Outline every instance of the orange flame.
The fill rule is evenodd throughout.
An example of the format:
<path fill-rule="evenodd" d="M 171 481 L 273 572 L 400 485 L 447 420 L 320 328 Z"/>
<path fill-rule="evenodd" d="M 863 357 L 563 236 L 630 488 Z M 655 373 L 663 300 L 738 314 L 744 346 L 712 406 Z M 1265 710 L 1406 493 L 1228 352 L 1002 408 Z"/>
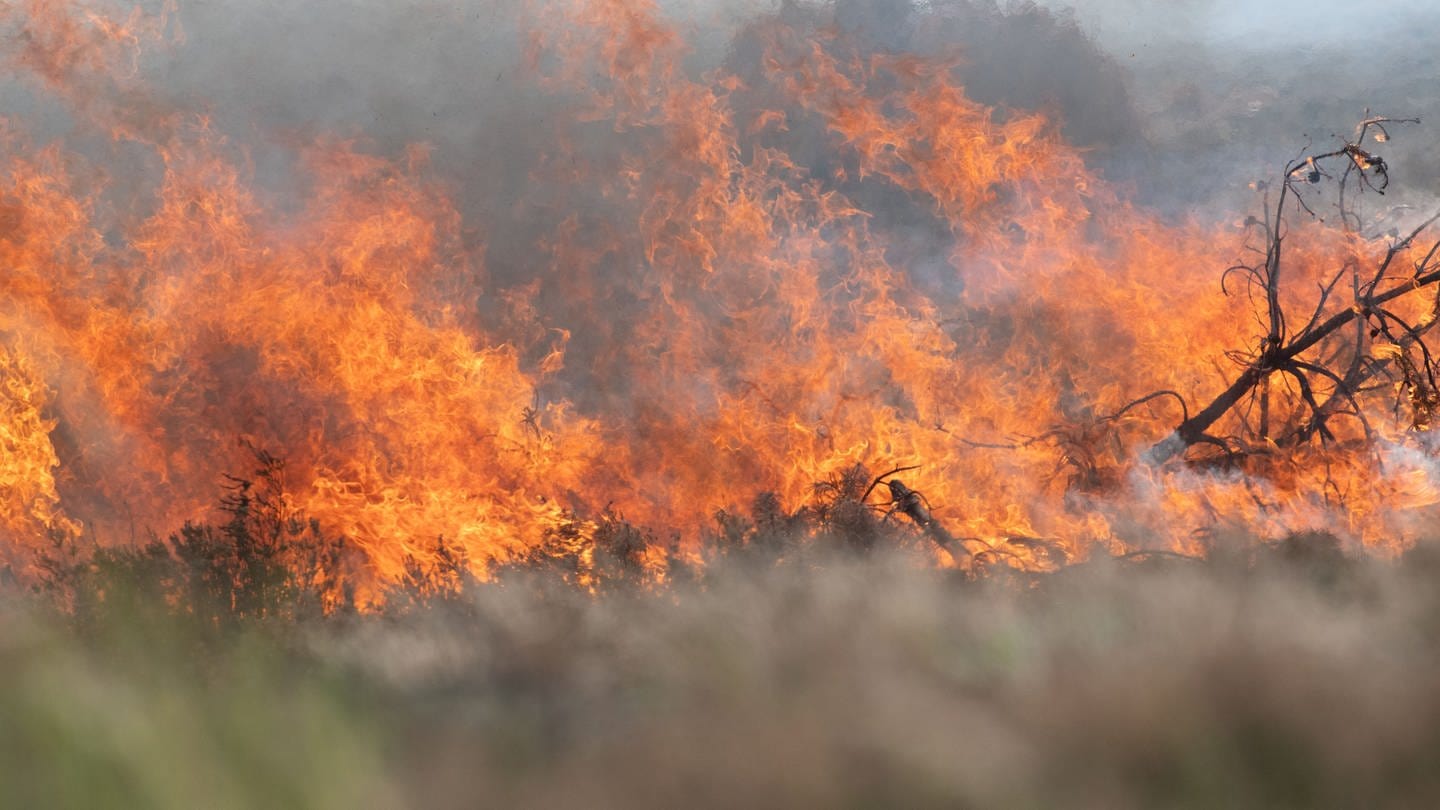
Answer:
<path fill-rule="evenodd" d="M 57 144 L 37 150 L 10 134 L 0 208 L 0 443 L 0 524 L 12 564 L 54 530 L 113 542 L 205 517 L 222 473 L 248 469 L 247 444 L 284 454 L 291 506 L 364 548 L 372 586 L 395 581 L 441 537 L 460 545 L 479 574 L 609 510 L 692 545 L 712 514 L 773 491 L 788 510 L 809 503 L 815 485 L 855 466 L 924 465 L 911 479 L 953 533 L 985 547 L 1012 537 L 1055 538 L 1079 557 L 1093 548 L 1195 547 L 1195 532 L 1239 520 L 1264 533 L 1322 526 L 1369 546 L 1408 543 L 1440 502 L 1432 458 L 1402 421 L 1376 414 L 1381 437 L 1253 454 L 1244 470 L 1139 464 L 1138 455 L 1181 420 L 1173 398 L 1132 403 L 1161 388 L 1202 403 L 1225 386 L 1226 352 L 1252 345 L 1258 332 L 1249 300 L 1217 294 L 1217 274 L 1244 249 L 1245 229 L 1168 221 L 1128 203 L 1040 113 L 994 110 L 968 99 L 947 60 L 849 54 L 843 36 L 767 23 L 751 30 L 765 56 L 758 72 L 690 75 L 684 38 L 645 0 L 557 0 L 534 7 L 533 76 L 568 109 L 520 207 L 547 224 L 523 283 L 493 280 L 461 214 L 418 146 L 392 161 L 335 138 L 308 146 L 301 161 L 309 190 L 298 205 L 254 189 L 243 153 L 199 115 L 176 115 L 145 100 L 136 49 L 164 37 L 169 24 L 134 13 L 122 22 L 63 2 L 22 2 L 4 13 L 27 34 L 12 58 L 96 125 L 147 150 L 160 179 L 143 221 L 108 200 L 102 167 Z M 1384 248 L 1312 222 L 1291 237 L 1295 306 L 1313 305 L 1315 283 L 1348 261 L 1370 262 Z M 923 281 L 883 221 L 888 194 L 930 215 L 944 245 Z"/>

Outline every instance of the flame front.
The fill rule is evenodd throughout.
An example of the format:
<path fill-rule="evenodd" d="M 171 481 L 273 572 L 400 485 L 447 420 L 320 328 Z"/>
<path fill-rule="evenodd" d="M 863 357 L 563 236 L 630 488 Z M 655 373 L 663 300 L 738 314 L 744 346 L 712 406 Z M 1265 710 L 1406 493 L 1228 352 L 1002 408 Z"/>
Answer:
<path fill-rule="evenodd" d="M 298 150 L 305 192 L 288 197 L 258 188 L 247 155 L 200 114 L 165 108 L 140 81 L 138 53 L 179 36 L 166 16 L 120 15 L 91 3 L 32 2 L 6 6 L 11 63 L 68 105 L 80 131 L 38 148 L 9 121 L 0 202 L 0 444 L 0 521 L 5 559 L 19 568 L 56 533 L 116 543 L 206 517 L 223 473 L 248 470 L 256 447 L 284 457 L 288 505 L 365 550 L 364 584 L 383 588 L 443 538 L 462 547 L 478 575 L 610 510 L 693 549 L 717 508 L 745 508 L 763 491 L 795 510 L 814 498 L 814 485 L 854 468 L 922 465 L 909 479 L 955 534 L 989 545 L 1014 537 L 1051 537 L 1081 558 L 1093 549 L 1192 548 L 1196 533 L 1237 521 L 1262 534 L 1321 527 L 1368 546 L 1400 547 L 1422 531 L 1440 499 L 1424 437 L 1377 398 L 1370 440 L 1360 432 L 1250 457 L 1243 466 L 1145 465 L 1138 458 L 1182 419 L 1174 398 L 1138 399 L 1163 388 L 1194 404 L 1207 401 L 1237 372 L 1224 358 L 1263 332 L 1246 297 L 1221 295 L 1218 274 L 1246 249 L 1246 228 L 1170 222 L 1129 203 L 1041 113 L 992 109 L 970 100 L 947 59 L 861 54 L 839 33 L 766 20 L 743 31 L 744 65 L 693 76 L 684 37 L 646 0 L 556 0 L 532 5 L 527 79 L 558 111 L 512 210 L 532 231 L 514 236 L 463 212 L 419 145 L 390 160 L 359 143 L 324 137 Z M 1291 236 L 1294 305 L 1314 305 L 1316 285 L 1348 262 L 1373 262 L 1385 249 L 1314 221 Z M 897 204 L 926 215 L 937 250 L 918 255 L 886 218 Z M 1275 387 L 1276 413 L 1299 394 Z"/>

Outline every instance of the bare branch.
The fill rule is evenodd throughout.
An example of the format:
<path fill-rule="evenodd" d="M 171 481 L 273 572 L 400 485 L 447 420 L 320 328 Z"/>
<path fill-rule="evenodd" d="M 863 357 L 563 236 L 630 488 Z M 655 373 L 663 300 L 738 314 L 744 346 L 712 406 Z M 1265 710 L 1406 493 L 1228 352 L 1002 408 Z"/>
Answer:
<path fill-rule="evenodd" d="M 1437 391 L 1435 355 L 1425 343 L 1425 335 L 1440 317 L 1440 295 L 1436 298 L 1435 317 L 1413 327 L 1385 305 L 1440 282 L 1440 270 L 1432 266 L 1440 249 L 1438 240 L 1405 279 L 1391 276 L 1394 261 L 1440 220 L 1439 210 L 1401 237 L 1397 234 L 1362 284 L 1359 266 L 1350 260 L 1318 288 L 1318 296 L 1302 329 L 1291 334 L 1283 301 L 1287 207 L 1292 204 L 1313 217 L 1314 211 L 1299 190 L 1299 184 L 1315 185 L 1332 176 L 1326 169 L 1328 162 L 1344 162 L 1338 189 L 1341 214 L 1347 232 L 1359 232 L 1359 220 L 1345 194 L 1349 179 L 1355 176 L 1361 190 L 1383 194 L 1390 181 L 1388 166 L 1382 157 L 1361 145 L 1367 136 L 1379 144 L 1391 139 L 1386 124 L 1419 123 L 1415 120 L 1369 116 L 1356 127 L 1354 139 L 1329 152 L 1305 156 L 1286 164 L 1273 210 L 1267 195 L 1263 225 L 1267 241 L 1263 266 L 1233 265 L 1221 274 L 1222 293 L 1229 294 L 1227 283 L 1231 275 L 1243 274 L 1247 282 L 1266 291 L 1263 304 L 1256 302 L 1263 334 L 1254 350 L 1229 352 L 1225 355 L 1243 367 L 1242 373 L 1198 413 L 1185 416 L 1172 435 L 1151 447 L 1145 457 L 1152 464 L 1164 463 L 1198 443 L 1218 443 L 1208 432 L 1219 420 L 1243 403 L 1248 403 L 1241 423 L 1249 428 L 1249 408 L 1260 402 L 1259 436 L 1267 437 L 1273 415 L 1269 381 L 1276 373 L 1295 385 L 1296 411 L 1284 418 L 1295 427 L 1286 440 L 1300 442 L 1318 435 L 1323 442 L 1335 439 L 1328 420 L 1341 414 L 1357 419 L 1368 437 L 1374 432 L 1361 400 L 1367 381 L 1398 367 L 1398 377 L 1408 385 L 1417 426 L 1440 402 Z M 1340 282 L 1348 274 L 1352 279 L 1352 302 L 1327 316 Z M 1382 356 L 1366 356 L 1366 325 L 1372 338 L 1383 334 L 1395 347 Z M 1355 339 L 1347 349 L 1328 340 L 1353 322 L 1356 326 Z M 1419 368 L 1405 352 L 1418 347 L 1421 362 Z M 1404 330 L 1398 338 L 1390 329 L 1392 323 Z"/>

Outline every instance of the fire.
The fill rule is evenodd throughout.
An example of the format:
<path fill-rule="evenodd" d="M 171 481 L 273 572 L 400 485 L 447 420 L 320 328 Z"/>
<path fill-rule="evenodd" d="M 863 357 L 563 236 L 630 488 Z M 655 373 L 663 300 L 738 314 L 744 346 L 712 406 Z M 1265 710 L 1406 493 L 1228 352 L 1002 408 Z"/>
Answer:
<path fill-rule="evenodd" d="M 992 109 L 969 98 L 947 59 L 860 53 L 842 34 L 769 19 L 742 32 L 758 62 L 695 76 L 684 36 L 647 0 L 549 0 L 529 8 L 528 80 L 561 111 L 513 209 L 536 225 L 534 234 L 508 235 L 471 220 L 419 145 L 388 159 L 359 139 L 319 138 L 294 157 L 305 190 L 282 195 L 257 183 L 246 153 L 199 112 L 169 109 L 146 91 L 138 53 L 179 37 L 170 20 L 69 1 L 7 6 L 10 61 L 67 103 L 82 132 L 37 148 L 9 121 L 0 198 L 0 444 L 0 518 L 4 559 L 19 567 L 56 532 L 116 543 L 208 518 L 222 475 L 249 469 L 255 447 L 284 457 L 287 507 L 356 542 L 365 555 L 364 585 L 382 589 L 446 539 L 478 574 L 615 513 L 693 549 L 717 509 L 743 509 L 767 492 L 789 511 L 813 501 L 816 486 L 856 467 L 921 466 L 906 479 L 971 551 L 1019 538 L 1050 538 L 1074 556 L 1157 547 L 1202 551 L 1204 531 L 1239 521 L 1262 534 L 1321 527 L 1369 547 L 1395 548 L 1415 538 L 1440 501 L 1425 434 L 1374 397 L 1370 434 L 1342 421 L 1331 441 L 1257 448 L 1235 464 L 1197 448 L 1185 463 L 1146 464 L 1144 454 L 1239 373 L 1226 354 L 1253 346 L 1263 329 L 1246 294 L 1221 295 L 1219 273 L 1255 242 L 1254 227 L 1170 221 L 1130 203 L 1041 112 Z M 1387 247 L 1314 220 L 1290 234 L 1285 304 L 1306 311 L 1336 268 L 1379 262 Z M 929 219 L 934 252 L 917 256 L 885 219 L 896 205 Z M 530 238 L 524 267 L 490 268 L 495 240 Z M 1301 395 L 1277 378 L 1267 405 L 1280 421 Z M 1396 303 L 1415 319 L 1429 306 L 1420 296 Z M 113 155 L 141 155 L 135 166 L 111 167 Z M 1239 414 L 1225 415 L 1221 432 L 1240 433 Z"/>

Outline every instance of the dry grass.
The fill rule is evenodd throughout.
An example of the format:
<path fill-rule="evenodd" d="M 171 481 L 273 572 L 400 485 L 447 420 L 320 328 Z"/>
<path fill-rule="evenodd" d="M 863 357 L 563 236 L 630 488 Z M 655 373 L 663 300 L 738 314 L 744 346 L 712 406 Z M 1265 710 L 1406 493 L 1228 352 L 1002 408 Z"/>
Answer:
<path fill-rule="evenodd" d="M 524 572 L 400 615 L 198 634 L 171 619 L 136 628 L 134 618 L 82 637 L 9 610 L 0 651 L 0 712 L 7 730 L 0 772 L 7 792 L 51 806 L 402 806 L 671 807 L 680 806 L 1275 807 L 1434 806 L 1440 788 L 1440 565 L 1422 553 L 1401 564 L 1345 561 L 1309 537 L 1246 561 L 1089 564 L 1032 581 L 965 581 L 904 554 L 813 554 L 778 564 L 719 564 L 701 582 L 662 592 L 621 590 L 597 598 Z"/>

